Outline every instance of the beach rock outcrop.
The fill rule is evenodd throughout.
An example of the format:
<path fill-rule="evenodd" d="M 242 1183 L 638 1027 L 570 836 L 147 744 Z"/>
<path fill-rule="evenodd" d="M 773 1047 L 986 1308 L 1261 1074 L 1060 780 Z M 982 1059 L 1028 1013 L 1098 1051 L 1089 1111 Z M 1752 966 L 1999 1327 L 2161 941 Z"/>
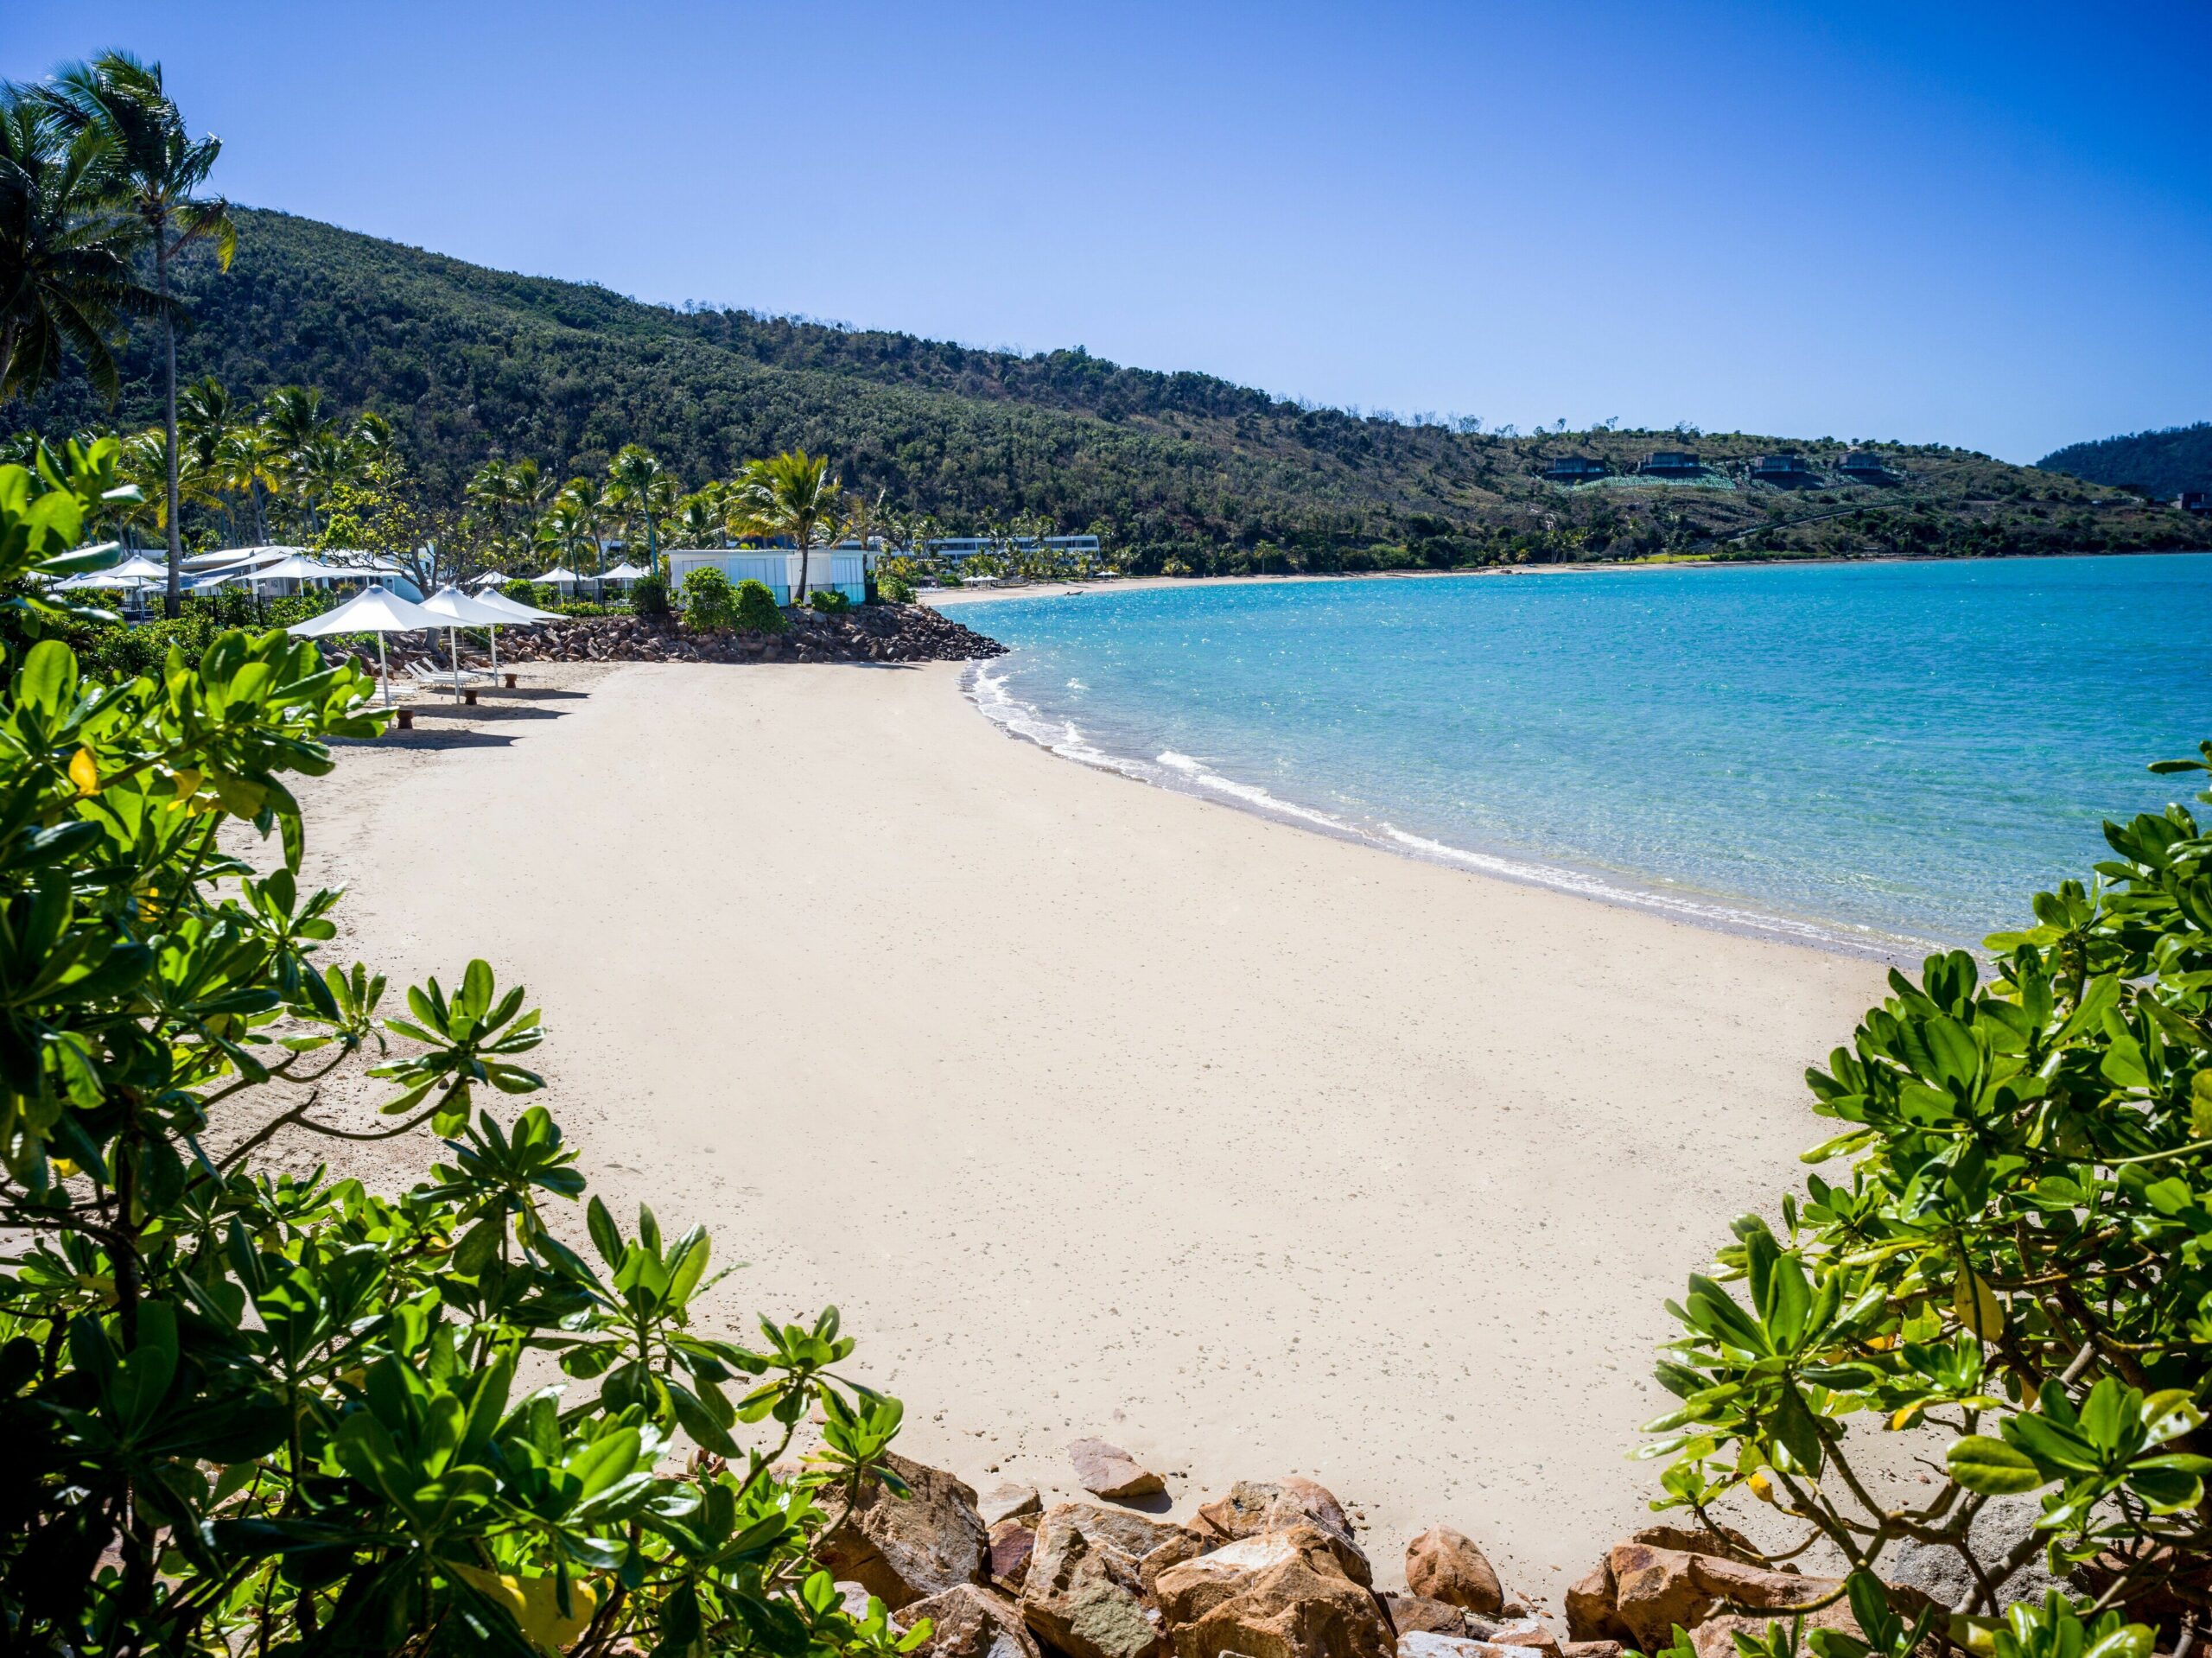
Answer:
<path fill-rule="evenodd" d="M 1230 1653 L 1247 1658 L 1391 1658 L 1398 1645 L 1376 1597 L 1344 1572 L 1334 1540 L 1315 1526 L 1303 1525 L 1243 1539 L 1159 1572 L 1154 1588 L 1175 1658 L 1221 1658 Z"/>
<path fill-rule="evenodd" d="M 1363 1586 L 1372 1585 L 1372 1571 L 1340 1503 L 1329 1490 L 1314 1481 L 1294 1476 L 1274 1481 L 1238 1481 L 1228 1496 L 1200 1506 L 1192 1520 L 1190 1529 L 1210 1547 L 1272 1531 L 1287 1530 L 1300 1525 L 1312 1525 L 1330 1537 L 1337 1547 L 1339 1561 L 1350 1577 Z"/>
<path fill-rule="evenodd" d="M 910 1488 L 910 1496 L 899 1497 L 880 1482 L 872 1482 L 851 1511 L 821 1537 L 816 1558 L 838 1578 L 855 1580 L 894 1611 L 962 1585 L 984 1582 L 988 1566 L 988 1540 L 972 1489 L 952 1475 L 893 1453 L 884 1458 L 885 1464 Z"/>
<path fill-rule="evenodd" d="M 1504 1594 L 1493 1566 L 1470 1538 L 1449 1527 L 1435 1526 L 1416 1536 L 1407 1547 L 1405 1560 L 1407 1583 L 1412 1592 L 1487 1616 L 1498 1615 L 1504 1604 Z"/>
<path fill-rule="evenodd" d="M 1021 1591 L 1020 1609 L 1028 1625 L 1044 1642 L 1069 1658 L 1151 1658 L 1164 1648 L 1165 1626 L 1150 1586 L 1161 1571 L 1198 1553 L 1199 1540 L 1180 1527 L 1154 1522 L 1135 1515 L 1083 1502 L 1053 1506 L 1039 1521 Z"/>
<path fill-rule="evenodd" d="M 1041 1658 L 1039 1648 L 1012 1599 L 976 1585 L 962 1585 L 910 1604 L 895 1614 L 893 1621 L 903 1630 L 926 1617 L 932 1625 L 929 1638 L 915 1651 L 930 1658 Z"/>
<path fill-rule="evenodd" d="M 1160 1477 L 1135 1461 L 1128 1452 L 1101 1439 L 1088 1436 L 1068 1445 L 1068 1453 L 1081 1486 L 1094 1495 L 1115 1501 L 1160 1495 L 1166 1489 Z"/>
<path fill-rule="evenodd" d="M 625 615 L 562 619 L 534 628 L 504 631 L 499 640 L 502 664 L 537 661 L 883 662 L 981 659 L 1003 654 L 1006 647 L 927 605 L 863 605 L 836 614 L 796 609 L 785 611 L 786 627 L 782 632 L 699 632 L 684 628 L 672 618 Z M 395 665 L 410 658 L 407 634 L 393 650 Z M 435 656 L 447 647 L 441 637 L 416 655 Z"/>

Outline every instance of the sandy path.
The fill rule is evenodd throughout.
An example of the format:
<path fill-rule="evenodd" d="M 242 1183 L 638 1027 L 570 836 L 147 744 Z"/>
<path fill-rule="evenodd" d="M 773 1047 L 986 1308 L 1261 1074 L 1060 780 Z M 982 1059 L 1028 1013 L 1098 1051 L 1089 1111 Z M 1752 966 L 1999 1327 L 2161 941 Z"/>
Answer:
<path fill-rule="evenodd" d="M 723 1260 L 753 1261 L 715 1294 L 732 1328 L 838 1303 L 866 1377 L 908 1401 L 907 1451 L 988 1483 L 991 1469 L 1064 1487 L 1067 1439 L 1103 1431 L 1168 1474 L 1179 1511 L 1238 1477 L 1310 1471 L 1365 1515 L 1382 1579 L 1412 1530 L 1448 1521 L 1489 1545 L 1510 1584 L 1548 1601 L 1641 1514 L 1652 1470 L 1622 1459 L 1656 1406 L 1649 1348 L 1670 1332 L 1661 1304 L 1819 1135 L 1797 1078 L 1878 992 L 1878 968 L 1408 861 L 1081 768 L 1001 735 L 958 696 L 957 669 L 631 667 L 497 727 L 504 746 L 357 750 L 308 794 L 315 864 L 351 883 L 349 946 L 398 974 L 453 973 L 474 952 L 529 983 L 551 1027 L 548 1095 L 612 1202 L 648 1197 L 665 1223 L 709 1223 Z"/>

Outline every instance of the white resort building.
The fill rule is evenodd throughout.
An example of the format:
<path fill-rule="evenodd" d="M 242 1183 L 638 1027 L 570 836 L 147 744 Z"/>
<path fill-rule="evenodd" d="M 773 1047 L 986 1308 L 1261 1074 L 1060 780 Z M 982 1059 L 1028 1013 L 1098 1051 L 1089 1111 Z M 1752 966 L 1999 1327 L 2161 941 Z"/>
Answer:
<path fill-rule="evenodd" d="M 750 580 L 767 586 L 779 606 L 791 603 L 800 584 L 800 552 L 787 548 L 757 549 L 688 549 L 666 550 L 668 581 L 672 593 L 680 592 L 684 579 L 694 570 L 710 568 L 721 570 L 734 585 Z M 875 552 L 849 541 L 835 546 L 813 548 L 805 556 L 805 587 L 810 594 L 825 589 L 838 590 L 855 605 L 866 602 L 868 574 L 877 556 Z"/>

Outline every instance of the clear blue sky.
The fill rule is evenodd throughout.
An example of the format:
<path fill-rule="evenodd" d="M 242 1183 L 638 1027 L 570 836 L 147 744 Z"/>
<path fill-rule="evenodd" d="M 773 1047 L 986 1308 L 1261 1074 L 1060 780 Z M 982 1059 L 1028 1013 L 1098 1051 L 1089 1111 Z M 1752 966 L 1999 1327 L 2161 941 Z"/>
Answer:
<path fill-rule="evenodd" d="M 161 60 L 189 118 L 226 141 L 218 181 L 227 194 L 512 270 L 596 281 L 646 299 L 737 304 L 1031 350 L 1074 344 L 1128 364 L 1206 372 L 1324 403 L 1532 423 L 1557 420 L 1949 441 L 2029 460 L 2066 441 L 2212 417 L 2212 6 L 1842 3 L 1079 4 L 419 3 L 10 3 L 0 25 L 0 73 L 23 79 L 113 42 Z"/>

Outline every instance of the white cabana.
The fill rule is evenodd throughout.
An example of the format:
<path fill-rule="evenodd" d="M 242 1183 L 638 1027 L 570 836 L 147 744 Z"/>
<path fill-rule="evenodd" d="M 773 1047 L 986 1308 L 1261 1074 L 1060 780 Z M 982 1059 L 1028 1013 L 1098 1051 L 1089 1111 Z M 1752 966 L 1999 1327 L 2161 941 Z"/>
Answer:
<path fill-rule="evenodd" d="M 457 588 L 448 584 L 424 600 L 420 608 L 441 616 L 447 628 L 455 691 L 460 690 L 460 672 L 457 652 L 457 629 L 459 626 L 484 626 L 490 630 L 492 672 L 498 673 L 496 629 L 499 625 L 533 625 L 505 613 L 481 597 L 468 595 Z"/>
<path fill-rule="evenodd" d="M 286 630 L 296 637 L 320 637 L 353 632 L 372 632 L 377 634 L 379 667 L 387 707 L 392 703 L 385 640 L 385 633 L 431 631 L 448 625 L 447 618 L 383 588 L 371 586 L 342 605 Z"/>

